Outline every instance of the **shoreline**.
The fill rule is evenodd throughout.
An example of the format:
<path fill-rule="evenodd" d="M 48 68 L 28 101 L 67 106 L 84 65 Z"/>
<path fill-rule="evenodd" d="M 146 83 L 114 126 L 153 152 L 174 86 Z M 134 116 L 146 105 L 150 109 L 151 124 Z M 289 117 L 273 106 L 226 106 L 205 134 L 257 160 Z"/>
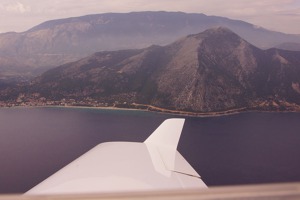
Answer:
<path fill-rule="evenodd" d="M 90 106 L 84 106 L 64 105 L 66 106 L 58 105 L 50 105 L 40 106 L 36 105 L 38 106 L 22 106 L 4 107 L 0 107 L 0 109 L 3 108 L 68 108 L 72 109 L 76 108 L 83 109 L 107 110 L 111 110 L 130 111 L 139 111 L 156 113 L 161 114 L 166 114 L 178 116 L 191 117 L 217 117 L 233 115 L 238 114 L 255 112 L 262 113 L 300 113 L 300 110 L 295 109 L 293 110 L 264 110 L 245 108 L 236 109 L 224 111 L 214 112 L 201 113 L 185 111 L 171 110 L 157 107 L 149 105 L 144 105 L 142 106 L 147 106 L 147 109 L 143 108 L 126 108 L 110 106 L 105 107 L 95 106 L 96 107 Z"/>

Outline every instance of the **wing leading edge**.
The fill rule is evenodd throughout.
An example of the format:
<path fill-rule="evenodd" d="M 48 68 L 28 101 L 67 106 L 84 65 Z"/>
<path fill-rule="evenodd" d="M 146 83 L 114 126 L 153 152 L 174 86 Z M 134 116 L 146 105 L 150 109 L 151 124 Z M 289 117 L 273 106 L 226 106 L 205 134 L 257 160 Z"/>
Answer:
<path fill-rule="evenodd" d="M 208 188 L 198 174 L 176 149 L 178 144 L 184 123 L 184 119 L 168 119 L 161 124 L 143 143 L 125 142 L 113 142 L 103 143 L 98 145 L 57 172 L 24 194 L 33 195 L 56 194 L 73 194 L 111 192 L 156 191 L 189 188 Z"/>

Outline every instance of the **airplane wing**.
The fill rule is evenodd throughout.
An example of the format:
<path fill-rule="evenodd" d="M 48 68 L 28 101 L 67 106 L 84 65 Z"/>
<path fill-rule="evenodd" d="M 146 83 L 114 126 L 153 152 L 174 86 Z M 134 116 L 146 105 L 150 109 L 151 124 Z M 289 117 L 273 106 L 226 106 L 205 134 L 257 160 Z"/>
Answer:
<path fill-rule="evenodd" d="M 113 142 L 103 143 L 98 145 L 45 180 L 24 194 L 29 195 L 74 194 L 113 192 L 159 191 L 166 190 L 207 188 L 206 184 L 203 182 L 198 174 L 177 150 L 177 147 L 184 123 L 184 119 L 168 119 L 161 124 L 148 138 L 144 143 L 124 142 Z"/>

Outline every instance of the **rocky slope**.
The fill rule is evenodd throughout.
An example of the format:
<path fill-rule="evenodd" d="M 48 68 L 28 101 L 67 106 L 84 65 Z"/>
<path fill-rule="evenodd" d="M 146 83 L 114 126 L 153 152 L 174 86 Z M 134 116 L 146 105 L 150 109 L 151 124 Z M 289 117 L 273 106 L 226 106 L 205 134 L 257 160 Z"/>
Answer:
<path fill-rule="evenodd" d="M 262 48 L 268 48 L 284 42 L 300 42 L 300 35 L 290 35 L 266 30 L 244 22 L 220 17 L 208 16 L 201 14 L 189 14 L 177 12 L 138 12 L 136 13 L 127 13 L 121 14 L 113 13 L 94 15 L 49 21 L 45 22 L 23 33 L 10 33 L 0 34 L 0 75 L 5 77 L 26 76 L 34 75 L 53 66 L 57 66 L 64 63 L 77 60 L 98 51 L 143 48 L 153 44 L 160 45 L 168 44 L 176 39 L 187 35 L 201 32 L 211 27 L 222 26 L 229 28 L 251 43 Z"/>
<path fill-rule="evenodd" d="M 26 96 L 34 95 L 48 99 L 55 100 L 64 98 L 69 99 L 79 99 L 90 98 L 102 102 L 110 103 L 115 102 L 126 102 L 126 104 L 147 104 L 166 109 L 197 112 L 209 112 L 258 107 L 274 107 L 284 109 L 284 105 L 300 105 L 300 52 L 285 51 L 276 49 L 262 50 L 250 44 L 227 28 L 213 28 L 198 34 L 190 35 L 166 46 L 152 46 L 148 48 L 139 50 L 128 50 L 101 52 L 76 62 L 70 63 L 48 71 L 15 93 L 15 99 L 21 91 Z"/>

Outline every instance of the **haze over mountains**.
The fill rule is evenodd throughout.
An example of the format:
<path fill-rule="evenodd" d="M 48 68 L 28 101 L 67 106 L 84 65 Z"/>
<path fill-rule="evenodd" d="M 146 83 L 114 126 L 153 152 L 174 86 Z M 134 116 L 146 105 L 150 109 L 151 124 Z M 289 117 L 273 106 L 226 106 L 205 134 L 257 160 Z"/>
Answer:
<path fill-rule="evenodd" d="M 138 12 L 134 13 L 126 13 L 122 14 L 114 13 L 102 14 L 49 21 L 41 24 L 25 32 L 19 33 L 8 33 L 0 34 L 0 81 L 6 80 L 23 79 L 25 80 L 48 69 L 71 61 L 75 61 L 96 52 L 104 50 L 112 50 L 144 48 L 154 44 L 157 45 L 165 45 L 170 43 L 181 37 L 191 34 L 195 34 L 203 31 L 209 28 L 218 26 L 227 27 L 255 46 L 265 49 L 288 42 L 296 43 L 300 43 L 300 35 L 293 35 L 270 31 L 242 21 L 228 19 L 223 17 L 209 16 L 202 14 L 189 14 L 178 12 Z"/>
<path fill-rule="evenodd" d="M 66 64 L 48 71 L 34 80 L 30 84 L 17 89 L 10 96 L 16 99 L 22 97 L 25 102 L 29 97 L 44 98 L 51 100 L 68 99 L 83 99 L 88 98 L 107 103 L 119 102 L 129 104 L 147 104 L 166 109 L 197 112 L 211 112 L 245 108 L 268 109 L 274 110 L 279 109 L 286 110 L 290 105 L 300 106 L 300 52 L 274 49 L 262 50 L 249 43 L 227 28 L 213 28 L 198 34 L 190 35 L 165 46 L 153 46 L 139 50 L 124 50 L 100 52 L 76 62 Z"/>

